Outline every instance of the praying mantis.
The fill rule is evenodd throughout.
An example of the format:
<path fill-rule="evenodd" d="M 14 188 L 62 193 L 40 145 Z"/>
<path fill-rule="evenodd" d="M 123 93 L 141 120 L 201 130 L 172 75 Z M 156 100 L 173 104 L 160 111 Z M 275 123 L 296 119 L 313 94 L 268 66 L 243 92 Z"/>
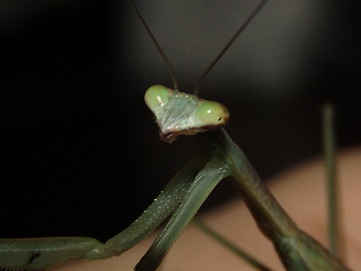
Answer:
<path fill-rule="evenodd" d="M 272 240 L 285 265 L 288 270 L 348 270 L 335 259 L 315 241 L 301 231 L 297 227 L 284 212 L 261 182 L 242 152 L 221 127 L 228 122 L 228 111 L 218 103 L 201 101 L 193 95 L 178 92 L 186 101 L 193 99 L 195 105 L 192 109 L 190 114 L 185 116 L 186 121 L 193 120 L 184 127 L 177 124 L 176 130 L 169 130 L 162 120 L 169 117 L 170 112 L 164 113 L 163 106 L 167 106 L 169 98 L 174 96 L 177 89 L 173 91 L 163 87 L 150 88 L 146 95 L 146 102 L 157 118 L 163 140 L 173 142 L 179 134 L 193 135 L 202 132 L 207 132 L 198 136 L 202 146 L 198 154 L 184 167 L 177 174 L 157 199 L 137 221 L 123 232 L 103 244 L 92 238 L 60 238 L 0 240 L 0 266 L 4 269 L 42 270 L 67 261 L 80 258 L 89 259 L 100 259 L 119 254 L 130 248 L 153 230 L 168 216 L 173 214 L 163 232 L 137 266 L 136 270 L 155 270 L 166 253 L 203 202 L 219 182 L 226 177 L 231 177 L 246 200 L 248 206 L 253 214 L 264 234 Z M 217 118 L 209 120 L 208 110 L 216 113 Z M 206 109 L 201 108 L 203 104 L 208 104 Z M 174 117 L 178 121 L 178 112 Z M 254 13 L 261 7 L 258 6 Z"/>

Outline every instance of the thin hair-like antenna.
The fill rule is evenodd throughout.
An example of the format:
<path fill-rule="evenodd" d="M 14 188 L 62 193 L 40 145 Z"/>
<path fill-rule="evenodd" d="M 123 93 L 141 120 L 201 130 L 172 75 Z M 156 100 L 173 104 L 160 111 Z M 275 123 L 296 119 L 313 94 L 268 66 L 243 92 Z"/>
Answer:
<path fill-rule="evenodd" d="M 269 0 L 262 0 L 257 6 L 247 19 L 241 26 L 231 39 L 230 39 L 226 45 L 219 54 L 214 60 L 208 67 L 206 70 L 198 80 L 196 86 L 195 86 L 193 94 L 197 96 L 199 93 L 199 89 L 201 84 L 205 78 L 220 59 L 223 55 L 229 48 L 235 40 L 243 31 L 258 13 L 266 3 Z"/>
<path fill-rule="evenodd" d="M 142 23 L 149 35 L 156 47 L 162 59 L 169 71 L 170 71 L 173 83 L 173 86 L 174 90 L 178 90 L 178 82 L 176 78 L 175 73 L 172 66 L 163 51 L 153 34 L 148 26 L 137 8 L 132 0 L 129 0 L 129 2 L 133 8 L 137 15 L 140 19 Z"/>

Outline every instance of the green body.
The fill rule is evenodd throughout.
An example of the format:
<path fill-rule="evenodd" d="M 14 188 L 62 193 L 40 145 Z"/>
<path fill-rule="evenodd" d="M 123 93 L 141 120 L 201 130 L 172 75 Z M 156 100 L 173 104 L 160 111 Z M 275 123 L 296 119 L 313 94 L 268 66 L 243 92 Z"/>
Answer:
<path fill-rule="evenodd" d="M 156 228 L 165 219 L 172 213 L 171 217 L 163 231 L 137 266 L 137 270 L 142 271 L 155 270 L 165 255 L 202 204 L 218 183 L 228 176 L 232 177 L 237 187 L 245 198 L 246 202 L 261 230 L 273 243 L 283 263 L 288 270 L 308 270 L 312 271 L 329 270 L 348 270 L 313 239 L 299 229 L 278 204 L 258 176 L 241 151 L 224 130 L 221 129 L 201 135 L 202 146 L 198 154 L 179 171 L 149 208 L 131 225 L 127 229 L 104 244 L 90 238 L 0 239 L 0 267 L 6 270 L 41 270 L 76 259 L 101 259 L 120 254 L 135 245 Z"/>

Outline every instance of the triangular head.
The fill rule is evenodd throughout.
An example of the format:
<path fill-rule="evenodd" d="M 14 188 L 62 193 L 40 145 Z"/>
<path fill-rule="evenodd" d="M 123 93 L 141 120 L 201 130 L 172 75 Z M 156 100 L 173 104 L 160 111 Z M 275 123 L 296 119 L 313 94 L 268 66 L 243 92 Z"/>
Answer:
<path fill-rule="evenodd" d="M 176 140 L 177 136 L 182 134 L 187 135 L 192 135 L 225 126 L 229 120 L 229 112 L 225 106 L 217 102 L 200 99 L 197 96 L 171 89 L 161 85 L 154 85 L 147 90 L 144 98 L 147 105 L 154 114 L 160 130 L 161 138 L 166 142 L 171 143 Z"/>

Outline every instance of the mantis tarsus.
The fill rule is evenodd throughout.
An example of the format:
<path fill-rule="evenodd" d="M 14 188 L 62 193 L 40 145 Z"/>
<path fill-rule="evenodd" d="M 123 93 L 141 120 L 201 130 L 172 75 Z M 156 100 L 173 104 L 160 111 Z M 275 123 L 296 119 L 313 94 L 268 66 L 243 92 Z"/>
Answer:
<path fill-rule="evenodd" d="M 3 269 L 14 270 L 18 269 L 33 270 L 45 269 L 67 261 L 80 258 L 89 259 L 100 259 L 119 254 L 130 248 L 159 225 L 166 217 L 173 213 L 166 227 L 150 249 L 137 266 L 137 270 L 152 270 L 156 269 L 161 260 L 214 187 L 223 179 L 228 176 L 232 177 L 263 232 L 272 240 L 284 264 L 288 270 L 347 270 L 314 240 L 299 230 L 296 226 L 283 211 L 262 183 L 243 154 L 222 128 L 199 136 L 202 147 L 198 155 L 179 171 L 163 192 L 144 214 L 127 229 L 104 244 L 92 238 L 78 238 L 0 239 L 0 265 Z M 198 125 L 206 122 L 202 112 L 198 123 L 193 122 L 188 126 L 182 128 L 181 132 L 162 133 L 165 139 L 170 142 L 174 140 L 177 133 L 193 134 L 215 128 L 224 125 L 227 121 L 222 122 L 218 125 L 214 125 L 213 120 L 204 127 Z M 221 115 L 223 120 L 229 118 L 223 109 Z M 148 99 L 148 104 L 157 116 L 154 106 Z M 219 104 L 210 104 L 211 108 L 220 108 Z M 155 96 L 159 96 L 158 91 Z M 159 100 L 159 104 L 164 102 Z"/>

